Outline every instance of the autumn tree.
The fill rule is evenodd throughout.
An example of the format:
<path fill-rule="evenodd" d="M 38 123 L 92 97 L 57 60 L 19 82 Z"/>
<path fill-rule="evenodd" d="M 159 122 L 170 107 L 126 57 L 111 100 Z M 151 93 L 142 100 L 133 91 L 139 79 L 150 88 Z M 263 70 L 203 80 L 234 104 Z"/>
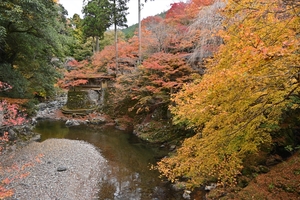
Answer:
<path fill-rule="evenodd" d="M 124 40 L 122 35 L 120 34 L 121 37 L 119 37 L 118 46 L 122 46 L 122 48 L 118 49 L 118 55 L 119 59 L 118 64 L 118 72 L 124 73 L 132 71 L 137 64 L 139 44 L 139 40 L 137 35 L 135 35 L 127 41 Z M 109 45 L 105 46 L 103 50 L 93 56 L 92 60 L 92 64 L 95 68 L 95 70 L 103 71 L 105 68 L 108 73 L 116 74 L 116 69 L 117 71 L 115 60 L 115 50 L 116 50 L 114 46 Z M 143 29 L 143 39 L 142 52 L 145 57 L 151 56 L 155 52 L 157 52 L 157 48 L 153 45 L 157 43 L 152 34 L 152 32 L 145 29 Z M 110 32 L 106 32 L 106 36 L 101 42 L 108 44 L 108 38 L 110 38 Z"/>
<path fill-rule="evenodd" d="M 118 50 L 118 70 L 115 60 L 115 46 L 112 44 L 104 47 L 104 49 L 92 57 L 92 64 L 94 67 L 95 71 L 99 71 L 104 72 L 104 71 L 110 74 L 117 74 L 117 69 L 120 74 L 130 72 L 135 69 L 137 60 L 138 42 L 136 39 L 131 39 L 128 41 L 123 40 L 124 36 L 120 31 L 119 34 L 118 46 L 122 46 L 123 47 Z M 113 32 L 109 33 L 108 31 L 107 35 L 107 39 L 109 40 L 104 39 L 103 42 L 107 42 L 114 43 L 113 36 Z M 108 39 L 111 38 L 111 40 Z"/>
<path fill-rule="evenodd" d="M 0 101 L 0 154 L 5 143 L 8 142 L 8 135 L 7 131 L 9 127 L 19 125 L 21 125 L 26 122 L 26 115 L 20 110 L 18 105 L 13 103 L 10 103 L 6 100 L 2 99 Z M 9 84 L 0 81 L 0 91 L 6 91 L 11 89 L 12 88 Z M 1 193 L 1 185 L 0 187 L 0 195 Z"/>
<path fill-rule="evenodd" d="M 10 103 L 6 100 L 0 99 L 0 155 L 1 155 L 6 146 L 9 142 L 11 138 L 9 136 L 9 131 L 8 131 L 11 127 L 19 125 L 22 125 L 27 122 L 26 117 L 24 113 L 17 104 L 13 103 Z M 7 185 L 12 181 L 8 178 L 4 178 L 6 179 L 0 180 L 0 199 L 5 199 L 10 197 L 14 194 L 14 190 L 12 189 L 6 189 L 6 185 Z M 11 87 L 8 83 L 2 82 L 0 80 L 0 91 L 7 91 L 13 88 Z M 1 174 L 5 173 L 2 163 L 1 162 L 0 169 Z M 10 170 L 14 170 L 12 166 Z M 15 178 L 18 176 L 14 177 Z"/>
<path fill-rule="evenodd" d="M 171 8 L 167 11 L 166 16 L 166 21 L 169 23 L 181 25 L 187 25 L 191 22 L 191 18 L 189 16 L 186 12 L 187 10 L 186 8 L 188 4 L 183 2 L 178 2 L 180 3 L 173 3 L 171 4 Z"/>
<path fill-rule="evenodd" d="M 147 41 L 147 36 L 149 41 L 150 37 L 152 41 L 148 46 L 147 52 L 150 53 L 163 52 L 167 53 L 168 52 L 168 48 L 170 41 L 174 34 L 172 33 L 175 31 L 173 27 L 169 26 L 164 20 L 162 17 L 158 16 L 150 16 L 148 17 L 142 21 L 142 33 L 145 33 L 143 37 L 143 39 Z M 148 34 L 146 33 L 144 32 L 148 32 Z"/>
<path fill-rule="evenodd" d="M 185 39 L 184 37 L 180 45 L 186 48 L 191 49 L 191 54 L 188 61 L 192 64 L 197 64 L 197 67 L 200 73 L 204 73 L 205 69 L 204 61 L 205 59 L 213 56 L 213 53 L 217 51 L 219 46 L 223 43 L 222 39 L 218 34 L 219 31 L 223 29 L 223 24 L 224 17 L 218 11 L 225 7 L 225 2 L 217 0 L 208 5 L 208 1 L 202 6 L 199 9 L 197 16 L 189 27 Z"/>
<path fill-rule="evenodd" d="M 139 57 L 138 62 L 140 64 L 142 60 L 142 28 L 141 13 L 142 8 L 143 4 L 142 2 L 141 4 L 141 0 L 138 0 L 138 39 L 139 43 L 138 54 Z M 147 1 L 148 0 L 143 1 L 146 3 Z M 149 1 L 153 1 L 155 0 L 151 0 Z"/>
<path fill-rule="evenodd" d="M 74 86 L 82 85 L 87 83 L 87 77 L 94 72 L 92 67 L 90 66 L 86 60 L 79 62 L 75 60 L 72 60 L 67 63 L 71 66 L 71 69 L 64 72 L 64 77 L 58 81 L 58 85 L 62 88 L 70 89 L 74 88 Z"/>
<path fill-rule="evenodd" d="M 142 65 L 131 75 L 122 76 L 118 78 L 120 90 L 123 94 L 125 90 L 129 94 L 121 96 L 129 98 L 136 103 L 129 108 L 130 112 L 134 112 L 136 114 L 148 114 L 152 112 L 158 108 L 167 107 L 170 101 L 170 95 L 179 91 L 183 84 L 192 80 L 192 76 L 190 76 L 193 72 L 190 67 L 182 58 L 177 55 L 170 54 L 159 52 L 161 53 L 156 53 L 144 61 Z"/>
<path fill-rule="evenodd" d="M 190 1 L 189 2 L 189 3 L 186 8 L 186 13 L 187 13 L 189 17 L 193 18 L 198 15 L 199 11 L 199 8 L 201 8 L 212 4 L 216 1 L 214 0 L 192 0 Z"/>
<path fill-rule="evenodd" d="M 174 156 L 162 159 L 158 164 L 159 170 L 172 181 L 178 182 L 180 177 L 184 177 L 189 181 L 185 184 L 189 187 L 202 185 L 209 181 L 218 181 L 220 185 L 227 186 L 234 185 L 246 162 L 255 164 L 255 157 L 262 151 L 268 151 L 271 147 L 273 135 L 280 130 L 283 115 L 287 110 L 296 112 L 299 108 L 299 72 L 300 58 L 299 53 L 300 7 L 298 2 L 270 0 L 248 1 L 244 0 L 240 1 L 229 0 L 224 11 L 226 18 L 225 31 L 221 32 L 224 42 L 219 51 L 209 62 L 207 71 L 202 80 L 186 85 L 182 91 L 172 97 L 176 106 L 172 106 L 171 110 L 174 115 L 174 124 L 184 124 L 189 128 L 194 130 L 196 135 L 185 140 Z"/>
<path fill-rule="evenodd" d="M 8 102 L 5 100 L 1 100 L 0 103 L 0 129 L 3 129 L 4 127 L 8 127 L 22 124 L 26 121 L 25 114 L 22 114 L 19 109 L 19 106 L 15 104 L 12 104 Z"/>

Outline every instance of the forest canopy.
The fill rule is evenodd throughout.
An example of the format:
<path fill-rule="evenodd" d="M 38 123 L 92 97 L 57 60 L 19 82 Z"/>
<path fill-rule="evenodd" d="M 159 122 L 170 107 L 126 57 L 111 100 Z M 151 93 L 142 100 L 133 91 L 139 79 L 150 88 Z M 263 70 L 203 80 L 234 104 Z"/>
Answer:
<path fill-rule="evenodd" d="M 29 98 L 36 94 L 44 97 L 52 95 L 54 91 L 54 84 L 60 76 L 50 63 L 53 56 L 62 57 L 66 51 L 63 47 L 69 40 L 66 35 L 66 20 L 65 16 L 66 12 L 62 6 L 55 3 L 51 0 L 40 1 L 36 0 L 31 0 L 9 1 L 5 0 L 0 2 L 0 80 L 9 83 L 12 87 L 12 91 L 10 91 L 9 96 L 16 97 Z"/>

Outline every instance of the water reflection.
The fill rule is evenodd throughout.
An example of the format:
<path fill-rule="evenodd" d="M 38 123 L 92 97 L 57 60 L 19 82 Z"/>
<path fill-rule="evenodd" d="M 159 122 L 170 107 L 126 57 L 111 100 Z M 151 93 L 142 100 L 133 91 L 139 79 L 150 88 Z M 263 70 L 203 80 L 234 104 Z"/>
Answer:
<path fill-rule="evenodd" d="M 102 170 L 106 170 L 106 176 L 100 182 L 100 186 L 99 199 L 104 200 L 128 200 L 126 199 L 135 200 L 183 199 L 180 194 L 172 192 L 168 184 L 164 183 L 158 178 L 159 174 L 157 171 L 150 170 L 150 165 L 155 163 L 154 157 L 159 153 L 158 149 L 150 146 L 138 140 L 134 135 L 125 133 L 121 131 L 112 128 L 99 130 L 87 126 L 65 127 L 64 122 L 56 121 L 40 121 L 36 127 L 35 131 L 42 134 L 42 140 L 45 140 L 49 138 L 64 138 L 69 139 L 84 140 L 98 147 L 103 155 L 108 161 L 108 167 Z"/>

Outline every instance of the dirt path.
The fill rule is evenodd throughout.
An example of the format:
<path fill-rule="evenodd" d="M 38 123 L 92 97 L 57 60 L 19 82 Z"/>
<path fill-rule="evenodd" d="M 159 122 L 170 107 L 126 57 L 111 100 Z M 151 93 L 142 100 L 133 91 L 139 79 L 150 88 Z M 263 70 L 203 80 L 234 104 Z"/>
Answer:
<path fill-rule="evenodd" d="M 0 156 L 1 167 L 0 170 L 0 182 L 4 183 L 5 188 L 10 189 L 14 193 L 12 197 L 6 198 L 7 199 L 29 200 L 30 199 L 53 200 L 57 199 L 61 200 L 92 199 L 97 199 L 98 184 L 105 175 L 106 161 L 95 147 L 85 142 L 63 139 L 50 139 L 40 143 L 34 142 L 20 150 Z"/>

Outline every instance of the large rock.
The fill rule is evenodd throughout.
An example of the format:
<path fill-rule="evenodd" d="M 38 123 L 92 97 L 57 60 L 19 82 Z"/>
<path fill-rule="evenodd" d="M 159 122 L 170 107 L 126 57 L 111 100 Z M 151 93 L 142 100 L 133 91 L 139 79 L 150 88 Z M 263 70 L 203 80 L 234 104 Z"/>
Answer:
<path fill-rule="evenodd" d="M 110 123 L 114 121 L 107 115 L 97 115 L 99 116 L 95 116 L 89 119 L 89 123 L 97 125 L 101 124 Z"/>
<path fill-rule="evenodd" d="M 76 126 L 80 125 L 80 122 L 74 119 L 70 119 L 68 120 L 67 120 L 65 124 L 67 125 L 65 126 Z"/>
<path fill-rule="evenodd" d="M 38 110 L 35 118 L 33 119 L 32 124 L 34 125 L 38 119 L 55 119 L 56 117 L 56 111 L 58 110 L 66 104 L 67 100 L 67 96 L 59 96 L 61 97 L 57 97 L 55 101 L 53 101 L 45 103 L 41 103 L 37 106 L 38 108 Z"/>
<path fill-rule="evenodd" d="M 13 129 L 9 129 L 8 134 L 8 139 L 11 141 L 13 141 L 17 139 L 17 134 Z"/>

